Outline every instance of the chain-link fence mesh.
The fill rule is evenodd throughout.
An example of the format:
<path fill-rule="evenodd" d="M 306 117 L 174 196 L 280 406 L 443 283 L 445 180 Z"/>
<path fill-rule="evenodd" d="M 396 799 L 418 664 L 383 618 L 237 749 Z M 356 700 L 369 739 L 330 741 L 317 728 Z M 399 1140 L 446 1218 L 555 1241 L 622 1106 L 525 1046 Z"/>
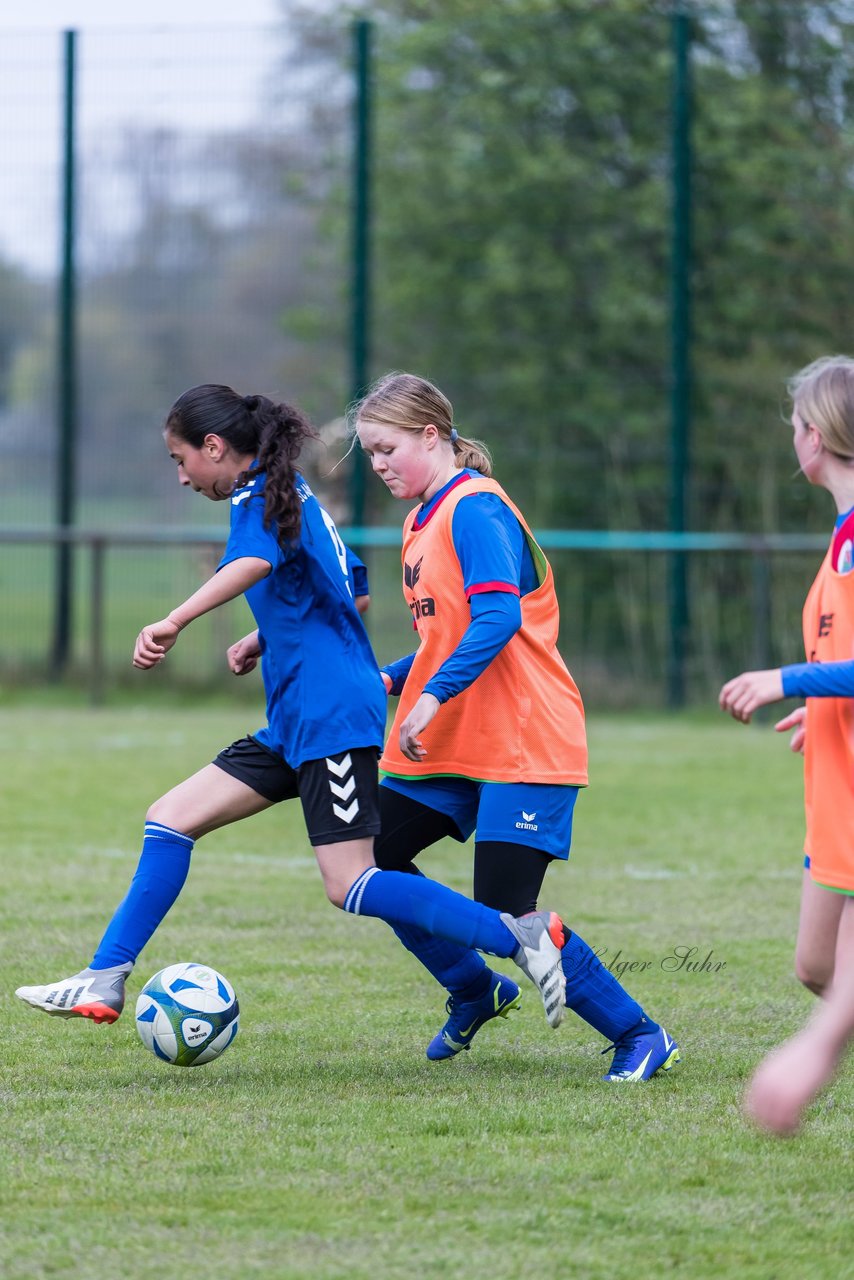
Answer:
<path fill-rule="evenodd" d="M 407 367 L 436 380 L 454 400 L 461 429 L 493 447 L 497 474 L 537 529 L 667 529 L 673 496 L 674 10 L 670 5 L 589 2 L 532 12 L 496 4 L 468 18 L 444 2 L 428 22 L 380 6 L 372 32 L 371 372 Z M 328 444 L 307 471 L 343 527 L 353 520 L 350 461 L 329 474 L 347 447 L 340 420 L 352 389 L 353 36 L 348 18 L 291 11 L 276 28 L 87 32 L 76 39 L 77 524 L 89 528 L 217 527 L 226 513 L 179 489 L 159 436 L 166 409 L 188 385 L 212 380 L 298 402 L 324 428 Z M 816 355 L 851 346 L 853 5 L 732 2 L 691 7 L 691 409 L 687 487 L 689 528 L 717 531 L 824 531 L 834 512 L 795 475 L 785 414 L 785 377 Z M 7 33 L 0 51 L 0 156 L 5 208 L 0 223 L 0 526 L 52 525 L 57 491 L 64 44 L 55 35 Z M 564 655 L 596 698 L 622 704 L 660 699 L 670 640 L 666 553 L 567 550 L 552 554 L 562 599 Z M 734 665 L 797 658 L 799 607 L 817 554 L 770 558 L 738 553 L 691 555 L 688 691 L 705 697 Z M 112 550 L 107 556 L 105 657 L 116 679 L 138 629 L 198 582 L 199 549 Z M 47 547 L 1 545 L 0 669 L 18 679 L 48 670 L 56 560 Z M 398 593 L 396 552 L 369 549 L 374 605 L 367 619 L 381 659 L 412 642 Z M 178 679 L 222 680 L 221 636 L 198 628 L 173 666 Z M 73 671 L 85 670 L 89 643 L 87 554 L 75 552 Z M 367 524 L 399 525 L 403 512 L 366 477 Z"/>

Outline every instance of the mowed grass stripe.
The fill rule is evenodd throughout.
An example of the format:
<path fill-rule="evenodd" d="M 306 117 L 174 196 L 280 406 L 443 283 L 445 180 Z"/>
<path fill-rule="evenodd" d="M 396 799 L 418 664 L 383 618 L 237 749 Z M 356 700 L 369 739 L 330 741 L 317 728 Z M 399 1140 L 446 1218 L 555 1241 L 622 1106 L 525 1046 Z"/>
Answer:
<path fill-rule="evenodd" d="M 473 1050 L 446 1064 L 428 1064 L 423 1048 L 443 1020 L 442 995 L 381 922 L 348 918 L 326 903 L 294 803 L 200 841 L 185 891 L 130 978 L 128 1009 L 114 1028 L 50 1020 L 14 1000 L 15 986 L 60 976 L 85 963 L 132 872 L 147 804 L 254 724 L 236 710 L 6 708 L 2 734 L 4 890 L 0 911 L 4 1137 L 0 1157 L 0 1268 L 6 1280 L 43 1277 L 144 1279 L 190 1267 L 225 1279 L 489 1276 L 509 1280 L 534 1272 L 612 1280 L 649 1275 L 818 1277 L 851 1275 L 849 1190 L 854 1088 L 847 1072 L 811 1110 L 801 1138 L 773 1143 L 745 1126 L 739 1110 L 744 1081 L 764 1050 L 800 1024 L 812 1005 L 791 974 L 802 830 L 799 765 L 769 728 L 748 730 L 717 718 L 591 717 L 591 788 L 579 799 L 572 864 L 550 870 L 543 894 L 615 968 L 624 964 L 627 986 L 681 1041 L 684 1063 L 641 1089 L 604 1086 L 601 1038 L 573 1017 L 556 1033 L 547 1029 L 533 988 L 516 1016 L 484 1029 Z M 138 1042 L 132 1016 L 135 996 L 151 972 L 180 958 L 215 963 L 235 985 L 241 1002 L 241 1034 L 219 1062 L 184 1072 L 156 1061 Z M 471 852 L 450 842 L 422 858 L 423 869 L 466 889 Z M 697 949 L 679 968 L 666 961 Z"/>

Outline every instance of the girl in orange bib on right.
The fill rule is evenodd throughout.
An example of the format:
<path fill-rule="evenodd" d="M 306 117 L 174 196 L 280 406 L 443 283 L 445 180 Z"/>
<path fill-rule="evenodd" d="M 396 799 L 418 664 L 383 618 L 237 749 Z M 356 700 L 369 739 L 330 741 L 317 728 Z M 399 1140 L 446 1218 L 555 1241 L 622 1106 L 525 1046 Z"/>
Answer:
<path fill-rule="evenodd" d="M 808 702 L 777 723 L 777 730 L 794 729 L 791 749 L 803 752 L 806 820 L 805 863 L 795 964 L 800 981 L 823 999 L 807 1027 L 768 1056 L 759 1067 L 746 1094 L 747 1113 L 763 1128 L 782 1135 L 796 1131 L 805 1107 L 833 1075 L 854 1029 L 854 659 L 854 359 L 834 355 L 814 361 L 790 380 L 794 447 L 801 472 L 811 484 L 825 488 L 833 497 L 838 514 L 830 546 L 803 607 L 803 632 L 807 663 L 740 674 L 722 687 L 719 705 L 746 723 L 758 707 L 791 696 L 805 697 Z"/>

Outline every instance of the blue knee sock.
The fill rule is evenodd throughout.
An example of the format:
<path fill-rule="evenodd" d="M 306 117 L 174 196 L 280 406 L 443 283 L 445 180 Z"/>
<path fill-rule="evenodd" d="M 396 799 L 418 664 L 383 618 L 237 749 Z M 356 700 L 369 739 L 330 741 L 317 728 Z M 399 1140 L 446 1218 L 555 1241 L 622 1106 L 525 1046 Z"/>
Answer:
<path fill-rule="evenodd" d="M 518 947 L 517 941 L 501 921 L 499 913 L 425 877 L 371 867 L 362 873 L 348 890 L 343 909 L 355 914 L 381 918 L 391 925 L 414 925 L 433 935 L 461 945 L 503 957 L 513 956 Z"/>
<path fill-rule="evenodd" d="M 566 978 L 566 1005 L 612 1042 L 616 1042 L 628 1032 L 638 1027 L 639 1031 L 655 1031 L 658 1025 L 647 1018 L 641 1006 L 629 996 L 614 975 L 610 973 L 584 940 L 572 931 L 562 950 L 562 965 Z"/>
<path fill-rule="evenodd" d="M 135 961 L 139 953 L 155 931 L 177 898 L 187 877 L 194 841 L 189 837 L 156 822 L 147 822 L 138 867 L 125 897 L 117 909 L 101 940 L 91 964 L 93 969 L 103 969 Z"/>
<path fill-rule="evenodd" d="M 403 945 L 451 995 L 466 999 L 475 999 L 484 994 L 489 985 L 491 972 L 478 952 L 434 936 L 415 926 L 392 925 L 394 932 Z M 412 864 L 407 874 L 424 877 L 420 869 Z"/>
<path fill-rule="evenodd" d="M 480 986 L 486 991 L 490 970 L 478 952 L 442 938 L 435 937 L 417 926 L 405 925 L 393 925 L 394 932 L 405 948 L 411 952 L 436 980 L 452 995 L 476 998 L 480 993 Z"/>

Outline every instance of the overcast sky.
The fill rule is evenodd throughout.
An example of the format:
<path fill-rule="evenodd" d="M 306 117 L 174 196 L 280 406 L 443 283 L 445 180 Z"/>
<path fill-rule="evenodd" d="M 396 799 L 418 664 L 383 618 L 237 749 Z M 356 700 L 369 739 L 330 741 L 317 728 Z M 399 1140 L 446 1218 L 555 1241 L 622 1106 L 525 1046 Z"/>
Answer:
<path fill-rule="evenodd" d="M 234 129 L 259 118 L 265 82 L 278 46 L 271 33 L 282 26 L 282 10 L 277 0 L 61 0 L 29 0 L 28 4 L 0 0 L 0 251 L 0 255 L 40 271 L 51 270 L 57 260 L 62 86 L 62 30 L 78 30 L 78 138 L 83 145 L 124 123 L 174 125 L 189 129 Z"/>
<path fill-rule="evenodd" d="M 153 27 L 246 25 L 270 23 L 280 15 L 277 0 L 144 0 L 33 0 L 26 6 L 13 0 L 4 0 L 0 5 L 0 29 L 59 31 L 65 29 L 89 30 L 99 28 Z"/>

